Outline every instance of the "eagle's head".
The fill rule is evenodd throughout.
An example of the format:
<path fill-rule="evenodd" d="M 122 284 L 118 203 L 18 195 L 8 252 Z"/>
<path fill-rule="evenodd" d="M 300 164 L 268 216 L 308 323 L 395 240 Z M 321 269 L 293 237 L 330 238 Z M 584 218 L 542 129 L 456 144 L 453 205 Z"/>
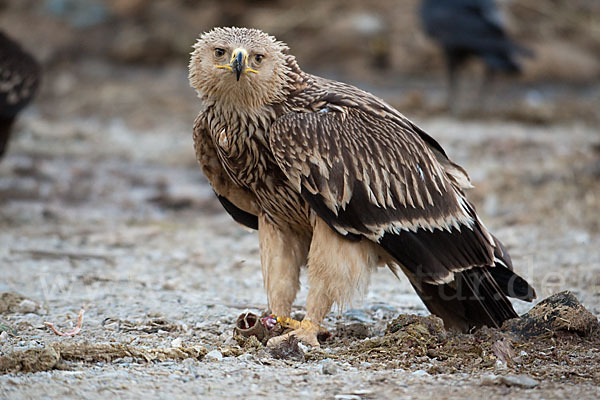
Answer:
<path fill-rule="evenodd" d="M 293 83 L 290 75 L 291 64 L 295 64 L 294 57 L 286 53 L 288 48 L 286 44 L 259 30 L 245 28 L 229 27 L 227 28 L 216 28 L 201 35 L 194 47 L 189 66 L 189 77 L 191 86 L 197 90 L 200 96 L 234 108 L 255 109 L 265 105 L 283 101 Z"/>

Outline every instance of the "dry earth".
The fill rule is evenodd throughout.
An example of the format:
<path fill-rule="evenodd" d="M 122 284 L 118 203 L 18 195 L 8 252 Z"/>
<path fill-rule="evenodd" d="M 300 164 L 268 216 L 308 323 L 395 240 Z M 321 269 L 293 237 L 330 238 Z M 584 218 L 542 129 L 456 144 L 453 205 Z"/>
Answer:
<path fill-rule="evenodd" d="M 189 132 L 198 104 L 187 85 L 184 67 L 161 68 L 107 67 L 103 64 L 84 61 L 46 80 L 40 102 L 24 114 L 7 157 L 0 164 L 0 294 L 0 327 L 0 398 L 140 398 L 146 395 L 161 398 L 334 398 L 339 399 L 402 398 L 587 398 L 600 398 L 600 374 L 597 331 L 586 337 L 554 330 L 525 340 L 506 331 L 483 331 L 473 335 L 446 335 L 437 328 L 436 320 L 410 317 L 429 315 L 405 279 L 396 280 L 390 272 L 382 269 L 373 275 L 370 293 L 350 310 L 329 314 L 326 324 L 335 336 L 319 350 L 295 350 L 289 358 L 277 359 L 254 341 L 234 341 L 232 331 L 237 316 L 246 309 L 261 314 L 265 307 L 256 234 L 242 229 L 223 213 L 195 162 Z M 470 194 L 490 229 L 509 247 L 516 268 L 535 285 L 540 299 L 569 288 L 594 316 L 600 314 L 600 131 L 593 125 L 575 121 L 535 125 L 494 120 L 461 121 L 442 116 L 415 121 L 440 141 L 451 157 L 469 171 L 477 188 Z M 65 331 L 76 325 L 79 309 L 86 309 L 82 331 L 74 337 L 58 337 L 43 323 L 49 320 Z M 302 315 L 306 286 L 299 295 L 297 313 Z M 521 313 L 529 310 L 531 304 L 514 304 Z"/>

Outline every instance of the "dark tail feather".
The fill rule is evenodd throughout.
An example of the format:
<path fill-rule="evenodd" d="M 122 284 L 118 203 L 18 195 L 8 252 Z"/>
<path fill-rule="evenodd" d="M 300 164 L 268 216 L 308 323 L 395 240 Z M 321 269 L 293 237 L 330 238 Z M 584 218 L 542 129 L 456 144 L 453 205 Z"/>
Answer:
<path fill-rule="evenodd" d="M 518 317 L 507 297 L 530 301 L 536 298 L 535 290 L 522 278 L 513 272 L 511 259 L 502 243 L 494 237 L 495 244 L 494 255 L 495 266 L 475 267 L 465 271 L 455 273 L 455 280 L 447 284 L 438 285 L 425 283 L 413 283 L 413 285 L 427 307 L 432 313 L 442 318 L 447 329 L 453 329 L 465 332 L 480 326 L 500 327 L 505 320 Z"/>
<path fill-rule="evenodd" d="M 492 275 L 498 286 L 506 296 L 526 301 L 531 301 L 536 298 L 536 291 L 530 286 L 528 282 L 515 273 L 513 271 L 512 261 L 507 251 L 504 246 L 496 237 L 492 235 L 495 243 L 494 258 L 496 266 L 490 269 Z"/>
<path fill-rule="evenodd" d="M 481 326 L 500 327 L 504 321 L 518 316 L 507 297 L 504 289 L 498 282 L 494 273 L 499 267 L 476 267 L 466 271 L 455 273 L 455 279 L 452 283 L 439 285 L 424 283 L 418 284 L 412 283 L 430 312 L 441 317 L 447 329 L 453 329 L 465 332 Z M 502 267 L 504 271 L 512 272 Z"/>

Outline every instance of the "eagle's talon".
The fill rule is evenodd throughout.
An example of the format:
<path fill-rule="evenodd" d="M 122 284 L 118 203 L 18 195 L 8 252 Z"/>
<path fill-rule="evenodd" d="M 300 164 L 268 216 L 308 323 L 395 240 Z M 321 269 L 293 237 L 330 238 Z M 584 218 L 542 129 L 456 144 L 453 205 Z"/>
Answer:
<path fill-rule="evenodd" d="M 276 347 L 286 340 L 291 336 L 295 336 L 299 340 L 305 344 L 315 347 L 320 347 L 320 344 L 318 340 L 318 335 L 325 330 L 318 325 L 309 320 L 298 321 L 288 317 L 278 317 L 278 321 L 283 327 L 292 328 L 293 330 L 289 333 L 271 338 L 267 343 L 267 347 Z"/>

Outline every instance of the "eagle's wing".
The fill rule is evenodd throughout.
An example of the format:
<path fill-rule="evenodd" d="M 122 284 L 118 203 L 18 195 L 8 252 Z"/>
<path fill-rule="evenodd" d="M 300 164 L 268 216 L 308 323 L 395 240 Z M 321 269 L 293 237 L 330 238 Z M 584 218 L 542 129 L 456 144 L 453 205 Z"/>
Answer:
<path fill-rule="evenodd" d="M 478 266 L 494 265 L 495 241 L 479 220 L 472 205 L 467 201 L 455 176 L 460 174 L 459 167 L 449 161 L 437 143 L 432 147 L 422 138 L 409 121 L 400 119 L 397 115 L 376 113 L 359 106 L 351 107 L 330 104 L 318 112 L 289 113 L 279 118 L 270 128 L 270 146 L 279 166 L 315 212 L 337 232 L 353 240 L 363 236 L 380 244 L 406 268 L 430 283 L 441 283 L 451 281 L 455 272 Z M 447 160 L 448 171 L 438 159 Z"/>
<path fill-rule="evenodd" d="M 439 144 L 387 105 L 366 96 L 362 104 L 344 105 L 329 103 L 316 112 L 286 113 L 271 126 L 269 137 L 271 149 L 279 166 L 314 211 L 335 231 L 351 240 L 369 239 L 381 245 L 401 265 L 418 293 L 430 311 L 442 317 L 446 326 L 464 330 L 483 325 L 500 326 L 503 321 L 517 316 L 507 296 L 528 300 L 535 298 L 535 292 L 526 281 L 511 271 L 510 260 L 499 242 L 488 232 L 463 194 L 462 188 L 469 186 L 468 178 L 462 169 L 448 159 Z"/>
<path fill-rule="evenodd" d="M 194 145 L 198 160 L 204 173 L 225 210 L 232 216 L 235 221 L 252 229 L 258 229 L 258 207 L 254 198 L 250 193 L 237 185 L 230 179 L 220 163 L 213 144 L 205 128 L 203 114 L 201 113 L 196 119 L 194 125 Z"/>

